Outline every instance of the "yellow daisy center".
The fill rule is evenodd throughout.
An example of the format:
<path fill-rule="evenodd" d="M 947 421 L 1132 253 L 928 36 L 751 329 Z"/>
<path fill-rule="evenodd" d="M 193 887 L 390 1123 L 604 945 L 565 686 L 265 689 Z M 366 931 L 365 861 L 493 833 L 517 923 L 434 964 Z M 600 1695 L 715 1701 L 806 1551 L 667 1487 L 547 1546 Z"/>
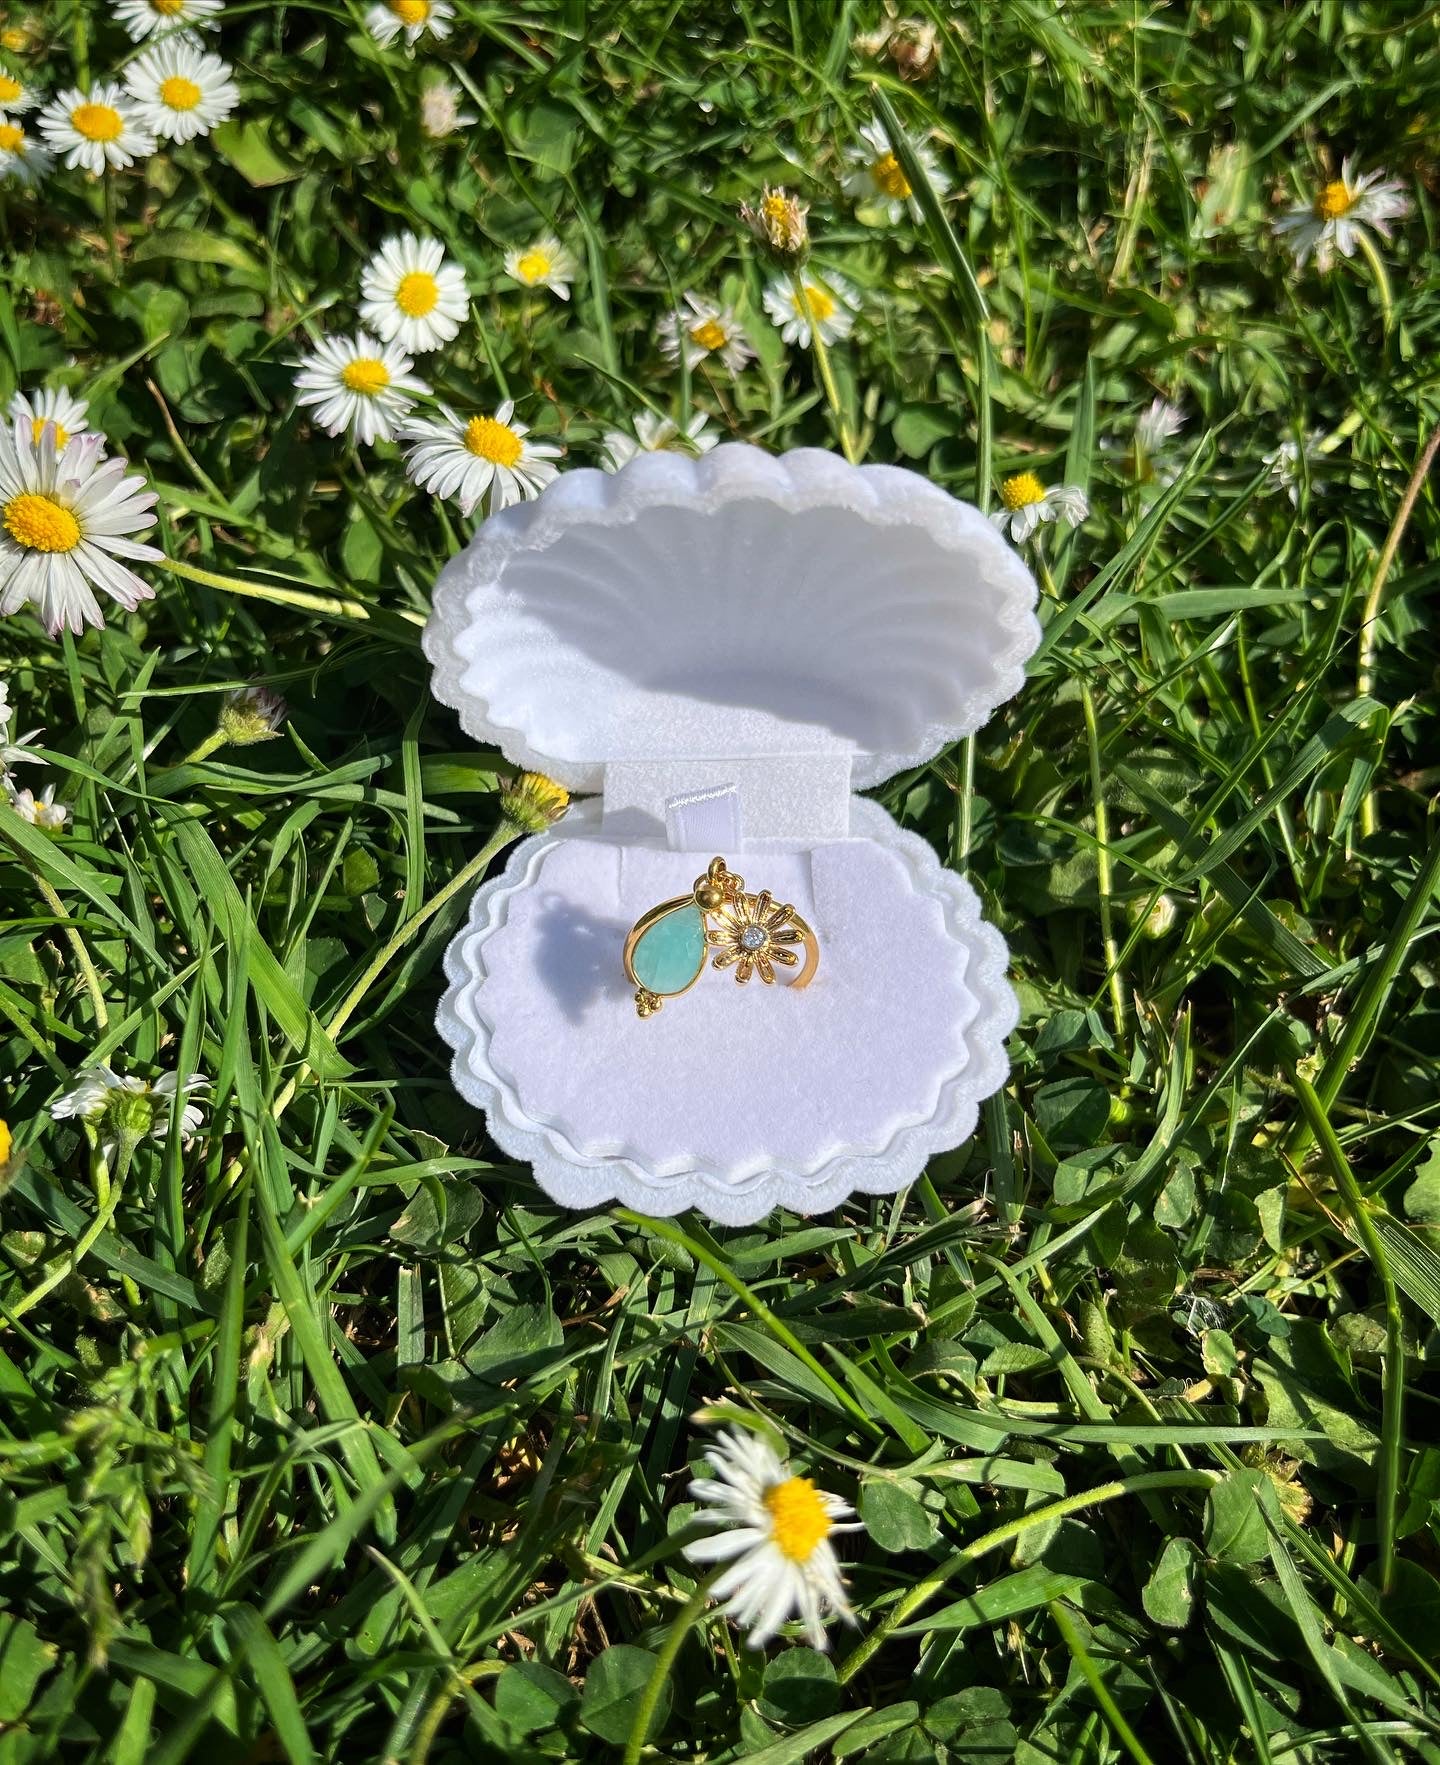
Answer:
<path fill-rule="evenodd" d="M 519 461 L 523 448 L 522 440 L 509 426 L 487 417 L 473 417 L 467 424 L 463 439 L 464 447 L 475 456 L 503 467 L 512 467 Z"/>
<path fill-rule="evenodd" d="M 182 12 L 187 0 L 150 0 L 152 10 L 163 16 L 170 17 L 176 16 Z"/>
<path fill-rule="evenodd" d="M 878 187 L 888 198 L 904 200 L 911 196 L 911 187 L 894 153 L 887 152 L 874 162 L 871 168 L 871 176 Z"/>
<path fill-rule="evenodd" d="M 1314 205 L 1316 216 L 1323 221 L 1335 220 L 1344 216 L 1353 204 L 1354 198 L 1350 190 L 1343 180 L 1335 180 L 1326 184 L 1316 197 Z"/>
<path fill-rule="evenodd" d="M 724 327 L 716 317 L 710 317 L 690 329 L 689 335 L 694 343 L 706 351 L 715 351 L 724 347 L 727 341 L 727 334 Z"/>
<path fill-rule="evenodd" d="M 0 119 L 0 151 L 17 152 L 23 147 L 24 137 L 23 128 Z"/>
<path fill-rule="evenodd" d="M 0 104 L 13 102 L 22 96 L 23 88 L 20 82 L 11 76 L 0 71 Z"/>
<path fill-rule="evenodd" d="M 348 390 L 367 396 L 374 396 L 388 387 L 390 383 L 390 373 L 384 362 L 376 358 L 360 357 L 348 363 L 342 371 L 341 378 L 344 385 Z"/>
<path fill-rule="evenodd" d="M 809 319 L 816 324 L 822 324 L 831 318 L 836 310 L 836 301 L 826 289 L 813 282 L 803 285 L 803 304 L 799 294 L 792 294 L 792 303 L 798 316 Z"/>
<path fill-rule="evenodd" d="M 430 0 L 390 0 L 390 10 L 408 27 L 415 27 L 425 23 L 430 13 Z"/>
<path fill-rule="evenodd" d="M 25 31 L 18 28 L 12 27 L 0 32 L 0 45 L 13 52 L 20 52 L 28 47 L 28 39 Z"/>
<path fill-rule="evenodd" d="M 771 193 L 764 196 L 761 203 L 761 213 L 765 221 L 773 228 L 784 227 L 790 223 L 792 208 L 790 199 L 783 194 Z"/>
<path fill-rule="evenodd" d="M 120 113 L 110 105 L 83 103 L 72 110 L 70 119 L 75 131 L 88 140 L 101 143 L 118 139 L 123 132 L 124 122 Z"/>
<path fill-rule="evenodd" d="M 1044 486 L 1035 474 L 1027 471 L 1006 478 L 1001 485 L 1001 499 L 1006 509 L 1012 511 L 1043 501 L 1045 494 Z"/>
<path fill-rule="evenodd" d="M 22 493 L 7 501 L 0 522 L 16 543 L 31 550 L 49 553 L 70 552 L 81 542 L 82 534 L 74 515 L 51 497 L 36 493 Z"/>
<path fill-rule="evenodd" d="M 796 1476 L 768 1489 L 761 1500 L 771 1517 L 773 1542 L 782 1555 L 797 1563 L 807 1562 L 832 1529 L 832 1522 L 815 1487 L 809 1479 Z"/>
<path fill-rule="evenodd" d="M 159 96 L 163 104 L 175 111 L 188 111 L 194 109 L 200 101 L 202 94 L 200 86 L 184 76 L 174 75 L 164 79 L 159 88 Z"/>
<path fill-rule="evenodd" d="M 12 1139 L 8 1124 L 0 1118 L 0 1166 L 6 1164 L 10 1159 L 12 1144 Z"/>
<path fill-rule="evenodd" d="M 536 284 L 548 276 L 552 267 L 552 260 L 549 253 L 539 248 L 532 248 L 520 256 L 516 263 L 516 270 L 520 280 L 530 285 Z"/>
<path fill-rule="evenodd" d="M 32 435 L 34 443 L 38 446 L 47 422 L 51 423 L 55 432 L 55 447 L 57 454 L 64 449 L 69 439 L 68 432 L 63 425 L 51 418 L 36 415 L 32 420 Z"/>
<path fill-rule="evenodd" d="M 439 299 L 439 287 L 436 278 L 427 271 L 412 271 L 403 276 L 396 290 L 395 303 L 409 317 L 416 318 L 426 316 L 435 308 Z"/>

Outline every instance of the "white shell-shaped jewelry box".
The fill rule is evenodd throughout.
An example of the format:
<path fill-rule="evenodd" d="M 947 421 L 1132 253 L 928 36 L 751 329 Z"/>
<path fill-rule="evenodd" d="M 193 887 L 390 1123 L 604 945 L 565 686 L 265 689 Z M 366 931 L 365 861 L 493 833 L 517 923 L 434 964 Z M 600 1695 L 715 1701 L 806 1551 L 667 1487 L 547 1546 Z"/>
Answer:
<path fill-rule="evenodd" d="M 564 1205 L 626 1204 L 656 1214 L 696 1207 L 720 1223 L 749 1224 L 779 1205 L 811 1215 L 857 1192 L 894 1192 L 974 1131 L 979 1103 L 1005 1081 L 1005 1039 L 1017 1020 L 1002 938 L 982 921 L 974 891 L 860 790 L 931 758 L 1017 692 L 1037 638 L 1034 579 L 989 521 L 914 473 L 806 449 L 779 456 L 731 444 L 700 458 L 644 454 L 616 474 L 571 470 L 535 501 L 493 517 L 441 574 L 424 640 L 436 693 L 473 737 L 593 798 L 513 850 L 504 871 L 481 887 L 445 961 L 450 985 L 437 1016 L 459 1092 L 486 1112 L 492 1137 Z M 713 972 L 641 1020 L 621 963 L 627 929 L 652 905 L 687 892 L 720 847 L 688 849 L 667 805 L 727 786 L 741 832 L 726 864 L 798 911 L 818 935 L 822 958 L 813 986 L 794 992 Z"/>

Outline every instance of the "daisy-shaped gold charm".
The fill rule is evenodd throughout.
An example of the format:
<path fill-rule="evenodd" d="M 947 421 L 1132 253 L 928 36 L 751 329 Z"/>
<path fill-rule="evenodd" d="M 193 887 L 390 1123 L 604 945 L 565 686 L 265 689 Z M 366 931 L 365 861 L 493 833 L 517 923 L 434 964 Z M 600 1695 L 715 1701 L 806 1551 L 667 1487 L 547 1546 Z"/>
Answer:
<path fill-rule="evenodd" d="M 767 890 L 756 894 L 737 893 L 726 900 L 713 914 L 718 923 L 707 929 L 706 942 L 717 949 L 711 963 L 716 970 L 734 967 L 737 982 L 746 984 L 757 971 L 763 983 L 774 984 L 776 963 L 788 968 L 796 966 L 800 958 L 791 946 L 801 943 L 804 935 L 793 906 L 775 903 Z"/>
<path fill-rule="evenodd" d="M 661 1009 L 664 1000 L 688 992 L 702 976 L 709 951 L 715 950 L 711 965 L 717 969 L 735 968 L 737 981 L 747 982 L 757 970 L 766 984 L 774 984 L 776 963 L 790 971 L 788 990 L 803 990 L 813 978 L 819 963 L 819 944 L 813 931 L 789 904 L 776 904 L 768 891 L 746 895 L 743 878 L 729 870 L 722 857 L 716 856 L 688 893 L 657 905 L 637 919 L 626 939 L 622 960 L 639 1018 L 649 1018 Z"/>

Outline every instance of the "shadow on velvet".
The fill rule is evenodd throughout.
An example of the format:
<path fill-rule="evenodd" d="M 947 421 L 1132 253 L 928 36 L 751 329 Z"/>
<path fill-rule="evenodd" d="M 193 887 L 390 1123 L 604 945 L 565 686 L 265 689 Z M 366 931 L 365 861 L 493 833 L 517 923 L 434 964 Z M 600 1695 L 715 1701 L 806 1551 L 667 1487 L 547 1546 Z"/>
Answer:
<path fill-rule="evenodd" d="M 570 1023 L 581 1024 L 602 997 L 617 1005 L 629 1000 L 632 990 L 623 970 L 623 950 L 629 924 L 596 916 L 558 895 L 546 896 L 537 920 L 538 939 L 536 965 L 543 984 L 560 1005 Z"/>

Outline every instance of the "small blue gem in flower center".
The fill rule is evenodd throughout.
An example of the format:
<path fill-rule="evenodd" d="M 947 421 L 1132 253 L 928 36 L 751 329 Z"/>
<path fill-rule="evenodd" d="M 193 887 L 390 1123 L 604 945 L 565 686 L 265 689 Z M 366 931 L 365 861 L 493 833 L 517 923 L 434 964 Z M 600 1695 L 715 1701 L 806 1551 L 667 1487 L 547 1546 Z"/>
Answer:
<path fill-rule="evenodd" d="M 742 931 L 738 940 L 741 947 L 748 951 L 755 951 L 761 949 L 769 939 L 765 929 L 757 925 L 749 925 Z"/>

